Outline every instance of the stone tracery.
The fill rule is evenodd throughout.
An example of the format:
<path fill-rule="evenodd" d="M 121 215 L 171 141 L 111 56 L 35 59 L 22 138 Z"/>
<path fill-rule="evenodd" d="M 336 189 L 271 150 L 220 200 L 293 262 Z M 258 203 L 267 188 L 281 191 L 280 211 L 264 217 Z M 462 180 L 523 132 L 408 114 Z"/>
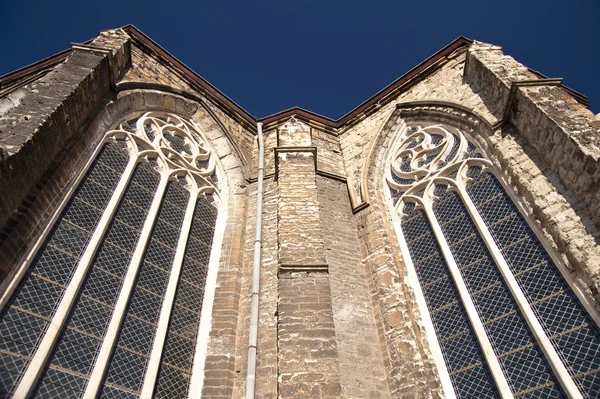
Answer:
<path fill-rule="evenodd" d="M 578 372 L 585 355 L 568 355 L 558 342 L 580 330 L 595 336 L 598 330 L 566 282 L 558 283 L 563 278 L 504 190 L 493 166 L 459 129 L 438 125 L 409 127 L 403 122 L 391 149 L 386 178 L 397 224 L 399 239 L 410 273 L 416 273 L 421 287 L 414 287 L 422 307 L 426 307 L 432 316 L 425 316 L 436 332 L 432 339 L 445 390 L 461 397 L 466 394 L 493 395 L 494 391 L 504 397 L 531 392 L 554 397 L 581 397 L 580 390 L 588 397 L 586 375 L 594 376 L 599 371 L 587 365 L 583 374 Z M 462 331 L 448 338 L 447 329 L 456 324 L 460 314 L 468 315 L 469 323 L 463 323 Z M 511 317 L 518 319 L 512 324 L 527 333 L 504 332 L 500 325 Z M 484 379 L 467 377 L 479 368 L 479 373 L 493 375 L 495 389 Z M 523 368 L 516 359 L 528 355 L 536 365 Z M 477 336 L 478 344 L 460 342 L 464 334 Z M 557 316 L 568 328 L 555 328 Z M 520 344 L 506 348 L 506 343 L 521 340 Z M 543 313 L 546 307 L 553 307 L 553 315 Z M 536 279 L 535 287 L 530 284 L 531 277 Z M 546 366 L 547 362 L 552 365 L 553 372 Z M 598 345 L 590 340 L 589 345 Z"/>
<path fill-rule="evenodd" d="M 202 192 L 213 192 L 218 195 L 218 186 L 216 174 L 216 159 L 212 157 L 210 148 L 197 127 L 193 122 L 172 114 L 153 112 L 147 112 L 137 118 L 121 123 L 118 128 L 108 132 L 107 136 L 119 140 L 127 140 L 127 150 L 138 157 L 149 159 L 160 159 L 159 166 L 175 174 L 180 176 L 184 171 L 194 176 Z"/>
<path fill-rule="evenodd" d="M 487 161 L 482 159 L 484 155 L 465 136 L 460 130 L 452 128 L 439 124 L 424 127 L 420 126 L 403 127 L 392 149 L 392 156 L 389 169 L 386 174 L 386 179 L 395 205 L 400 201 L 399 210 L 411 198 L 415 201 L 415 197 L 423 198 L 424 194 L 433 195 L 435 182 L 457 182 L 466 178 L 466 171 L 469 165 L 476 165 L 487 166 L 491 164 Z"/>
<path fill-rule="evenodd" d="M 192 381 L 200 378 L 192 369 L 198 367 L 194 359 L 198 337 L 191 333 L 181 337 L 182 322 L 176 316 L 185 308 L 189 315 L 184 331 L 198 331 L 218 209 L 225 205 L 220 197 L 215 158 L 200 129 L 191 121 L 168 113 L 147 112 L 108 131 L 90 161 L 73 196 L 65 199 L 65 207 L 58 217 L 52 233 L 43 239 L 43 245 L 32 254 L 32 261 L 23 265 L 24 280 L 6 294 L 12 312 L 38 322 L 51 323 L 55 328 L 23 331 L 18 340 L 36 339 L 36 345 L 30 349 L 31 362 L 21 365 L 15 381 L 7 388 L 18 397 L 33 393 L 54 396 L 62 389 L 52 376 L 59 373 L 63 378 L 74 381 L 65 389 L 71 397 L 96 397 L 102 389 L 140 395 L 142 388 L 151 393 L 157 383 L 164 397 L 186 393 Z M 55 305 L 52 313 L 29 314 L 16 305 L 27 295 L 23 282 L 34 282 L 41 279 L 51 290 L 39 290 L 34 301 L 40 307 L 51 300 Z M 38 265 L 55 247 L 72 261 L 61 263 L 60 275 L 38 276 Z M 121 337 L 131 333 L 128 322 L 131 312 L 146 335 L 147 346 L 133 350 Z M 178 339 L 187 350 L 178 354 L 177 365 L 180 369 L 167 385 L 161 382 L 174 363 L 172 351 L 163 350 L 166 342 Z M 4 359 L 18 359 L 21 353 L 3 353 Z M 0 318 L 0 328 L 11 324 L 3 313 Z M 85 344 L 85 351 L 73 344 L 73 336 Z M 123 367 L 123 356 L 138 366 Z M 56 237 L 65 227 L 69 233 Z"/>

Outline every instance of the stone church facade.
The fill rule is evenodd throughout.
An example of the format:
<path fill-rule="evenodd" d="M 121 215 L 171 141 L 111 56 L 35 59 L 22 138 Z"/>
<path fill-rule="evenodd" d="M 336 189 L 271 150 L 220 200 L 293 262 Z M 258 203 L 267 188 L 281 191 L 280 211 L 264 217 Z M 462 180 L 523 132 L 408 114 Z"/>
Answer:
<path fill-rule="evenodd" d="M 101 32 L 97 38 L 0 78 L 0 356 L 0 397 L 173 398 L 596 398 L 600 396 L 600 121 L 587 109 L 587 98 L 504 55 L 501 48 L 460 37 L 337 121 L 295 107 L 258 120 L 132 26 Z M 264 168 L 260 168 L 259 130 L 264 142 Z"/>

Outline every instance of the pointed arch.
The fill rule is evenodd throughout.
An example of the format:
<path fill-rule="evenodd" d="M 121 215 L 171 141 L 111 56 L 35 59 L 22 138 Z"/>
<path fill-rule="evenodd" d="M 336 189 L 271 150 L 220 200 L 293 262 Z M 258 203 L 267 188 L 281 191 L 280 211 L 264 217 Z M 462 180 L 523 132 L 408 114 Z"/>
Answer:
<path fill-rule="evenodd" d="M 193 119 L 164 110 L 156 111 L 134 110 L 135 98 L 125 96 L 103 110 L 88 134 L 101 136 L 96 141 L 97 148 L 42 233 L 23 260 L 22 266 L 2 298 L 2 323 L 37 322 L 38 328 L 6 330 L 19 334 L 40 333 L 32 338 L 14 336 L 11 342 L 31 348 L 27 353 L 1 354 L 12 366 L 13 385 L 4 388 L 19 395 L 33 390 L 94 397 L 104 384 L 107 368 L 116 362 L 121 349 L 128 363 L 141 354 L 121 343 L 129 319 L 143 324 L 143 315 L 132 313 L 138 303 L 143 307 L 152 301 L 136 301 L 136 295 L 143 292 L 147 299 L 156 297 L 156 312 L 169 302 L 174 312 L 181 307 L 195 307 L 196 316 L 196 333 L 189 337 L 191 350 L 186 371 L 190 376 L 196 373 L 192 389 L 202 390 L 202 377 L 209 331 L 211 312 L 226 223 L 229 197 L 243 184 L 243 168 L 233 149 L 222 144 L 216 147 Z M 64 225 L 83 233 L 79 252 L 72 254 L 73 268 L 60 267 L 66 274 L 60 283 L 48 273 L 50 266 L 39 261 L 53 245 L 48 243 Z M 147 371 L 154 367 L 156 383 L 160 383 L 161 375 L 158 371 L 169 353 L 162 350 L 175 328 L 170 312 L 163 311 L 160 327 L 155 320 L 145 327 L 162 330 L 163 342 L 152 345 L 159 357 L 146 355 Z M 24 299 L 24 287 L 36 288 L 39 300 L 34 299 L 48 314 L 41 315 L 17 305 L 22 302 L 31 304 L 31 298 Z M 129 110 L 106 134 L 103 128 L 118 110 Z M 171 255 L 163 259 L 149 257 L 153 247 L 170 248 Z M 125 256 L 121 271 L 105 269 L 120 265 L 111 253 L 116 250 Z M 66 247 L 57 251 L 68 252 L 77 234 L 67 232 L 70 241 L 61 240 Z M 88 187 L 93 180 L 105 195 L 94 203 L 99 194 Z M 199 109 L 187 103 L 174 102 L 189 113 Z M 53 305 L 42 298 L 44 291 L 57 300 Z M 201 274 L 189 272 L 191 263 L 198 263 L 195 268 L 204 270 Z M 162 389 L 164 396 L 174 387 L 171 377 L 167 388 Z M 100 339 L 95 346 L 86 341 L 97 335 Z M 199 303 L 190 305 L 190 292 L 197 292 L 193 296 Z M 91 363 L 84 371 L 73 365 Z M 74 204 L 88 204 L 86 209 L 75 209 Z M 39 290 L 38 284 L 48 285 L 47 290 Z M 152 293 L 157 286 L 163 289 L 162 293 Z M 71 360 L 54 364 L 57 358 Z M 87 347 L 87 353 L 73 349 Z M 144 98 L 141 92 L 132 96 Z M 196 289 L 184 289 L 188 284 Z M 98 168 L 112 172 L 102 173 Z"/>
<path fill-rule="evenodd" d="M 359 198 L 355 198 L 354 190 L 350 190 L 353 207 L 356 211 L 368 205 L 370 200 L 369 196 L 368 181 L 373 171 L 372 166 L 376 163 L 376 159 L 401 127 L 403 121 L 419 120 L 426 114 L 430 122 L 449 122 L 470 132 L 476 132 L 476 136 L 489 135 L 495 128 L 483 117 L 463 106 L 446 102 L 415 101 L 397 104 L 395 109 L 391 112 L 375 137 L 363 162 L 359 184 Z"/>
<path fill-rule="evenodd" d="M 506 249 L 515 244 L 507 234 L 489 224 L 490 219 L 498 223 L 497 212 L 508 212 L 499 222 L 519 225 L 507 229 L 520 238 L 526 234 L 531 246 L 541 253 L 549 250 L 539 242 L 544 238 L 535 234 L 513 202 L 502 176 L 488 159 L 486 148 L 478 143 L 481 139 L 481 122 L 464 112 L 444 114 L 449 108 L 420 106 L 406 109 L 395 133 L 390 135 L 384 145 L 387 155 L 378 158 L 384 173 L 378 180 L 386 186 L 383 200 L 391 211 L 406 267 L 416 276 L 412 280 L 434 353 L 446 392 L 453 392 L 459 397 L 476 392 L 480 395 L 499 394 L 503 397 L 537 391 L 555 395 L 564 391 L 570 397 L 591 397 L 595 396 L 593 385 L 599 371 L 592 360 L 587 369 L 580 364 L 591 361 L 587 357 L 574 359 L 574 353 L 560 343 L 572 335 L 587 336 L 576 345 L 594 347 L 598 338 L 597 314 L 566 271 L 566 275 L 561 274 L 554 264 L 559 257 L 546 255 L 544 262 L 521 270 L 524 261 Z M 505 347 L 506 332 L 495 326 L 510 317 L 521 320 L 511 327 L 527 330 L 522 337 L 507 337 L 513 340 L 523 339 L 521 347 Z M 446 331 L 449 325 L 443 315 L 456 306 L 463 307 L 460 312 L 448 316 L 454 321 L 460 313 L 468 316 L 467 328 L 448 337 Z M 558 277 L 545 280 L 532 288 L 528 274 L 545 265 L 551 265 L 543 274 Z M 493 375 L 495 390 L 479 385 L 486 379 L 466 377 L 478 367 L 488 367 L 481 375 Z M 505 205 L 498 211 L 486 209 L 484 204 L 502 197 Z M 526 353 L 536 370 L 526 370 L 516 358 Z M 465 345 L 463 336 L 477 336 L 477 344 Z M 465 363 L 465 348 L 474 349 L 470 357 L 474 364 Z M 496 183 L 484 189 L 489 198 L 475 192 L 491 181 Z M 490 125 L 483 127 L 483 133 L 492 133 Z M 577 318 L 578 323 L 566 323 L 561 317 L 571 320 Z M 504 310 L 498 313 L 498 303 L 503 301 Z M 565 309 L 560 316 L 555 315 L 558 308 Z M 555 311 L 551 317 L 546 310 L 550 307 Z M 521 380 L 525 375 L 528 380 L 527 385 Z M 477 176 L 490 175 L 492 180 Z M 547 289 L 544 296 L 537 291 Z M 556 283 L 565 277 L 564 284 Z M 489 307 L 495 303 L 495 312 Z M 483 262 L 481 268 L 474 265 Z"/>

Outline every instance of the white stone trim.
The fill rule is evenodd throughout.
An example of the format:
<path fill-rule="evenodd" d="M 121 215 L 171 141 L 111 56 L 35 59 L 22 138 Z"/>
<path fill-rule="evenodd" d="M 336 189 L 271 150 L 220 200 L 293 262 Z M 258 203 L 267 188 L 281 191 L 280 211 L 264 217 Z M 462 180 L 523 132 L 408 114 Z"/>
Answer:
<path fill-rule="evenodd" d="M 218 271 L 226 226 L 227 214 L 226 206 L 221 206 L 217 216 L 211 251 L 205 288 L 199 328 L 197 338 L 196 349 L 188 398 L 193 399 L 200 399 L 204 380 L 204 372 L 205 364 L 208 348 L 209 335 L 212 324 L 212 312 L 217 282 Z"/>
<path fill-rule="evenodd" d="M 429 343 L 433 359 L 438 371 L 443 391 L 447 399 L 456 399 L 456 395 L 453 388 L 452 383 L 435 330 L 426 302 L 425 297 L 418 279 L 417 273 L 411 258 L 405 238 L 401 227 L 400 220 L 394 217 L 394 229 L 396 233 L 405 265 L 407 269 L 407 284 L 413 290 L 415 297 L 422 319 L 423 326 Z"/>
<path fill-rule="evenodd" d="M 138 272 L 143 260 L 145 250 L 149 242 L 154 225 L 163 200 L 163 197 L 169 182 L 169 176 L 163 169 L 159 184 L 154 194 L 154 198 L 152 202 L 138 240 L 125 276 L 123 284 L 113 313 L 92 371 L 83 398 L 86 399 L 93 399 L 97 397 L 99 391 L 103 384 L 104 376 L 110 365 L 110 361 L 114 346 L 117 341 L 123 319 L 126 315 L 129 301 L 135 287 Z"/>
<path fill-rule="evenodd" d="M 190 195 L 181 229 L 181 233 L 179 238 L 168 284 L 165 294 L 165 299 L 161 308 L 158 324 L 152 349 L 141 392 L 141 398 L 152 398 L 161 362 L 162 354 L 168 329 L 176 292 L 179 282 L 179 278 L 186 249 L 195 209 L 198 199 L 198 192 L 190 192 Z"/>
<path fill-rule="evenodd" d="M 37 380 L 44 369 L 47 361 L 70 313 L 72 306 L 78 295 L 98 248 L 101 243 L 127 187 L 137 164 L 137 157 L 132 154 L 117 186 L 114 191 L 108 204 L 102 215 L 97 227 L 90 240 L 73 275 L 47 330 L 14 394 L 14 398 L 26 398 L 37 384 Z"/>

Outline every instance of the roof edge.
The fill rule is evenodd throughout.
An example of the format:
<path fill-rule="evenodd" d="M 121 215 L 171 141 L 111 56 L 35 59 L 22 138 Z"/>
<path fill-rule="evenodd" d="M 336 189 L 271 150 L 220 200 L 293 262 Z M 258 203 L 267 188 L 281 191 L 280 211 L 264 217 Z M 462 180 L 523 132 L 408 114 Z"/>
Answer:
<path fill-rule="evenodd" d="M 21 79 L 34 74 L 48 67 L 53 66 L 63 61 L 70 53 L 72 49 L 67 49 L 36 62 L 0 76 L 0 89 L 4 88 Z"/>
<path fill-rule="evenodd" d="M 421 74 L 435 64 L 441 59 L 448 56 L 461 47 L 470 45 L 472 40 L 462 36 L 459 37 L 435 53 L 400 77 L 395 80 L 376 93 L 365 101 L 338 119 L 334 120 L 299 107 L 295 107 L 258 119 L 258 121 L 266 124 L 298 114 L 306 118 L 310 118 L 329 127 L 337 129 L 343 126 L 356 117 L 367 110 L 404 84 Z"/>
<path fill-rule="evenodd" d="M 422 73 L 435 64 L 441 59 L 450 55 L 460 48 L 470 46 L 474 41 L 463 36 L 460 36 L 453 41 L 401 76 L 388 85 L 358 106 L 341 117 L 337 122 L 342 125 L 376 103 L 407 82 Z"/>
<path fill-rule="evenodd" d="M 578 102 L 588 107 L 590 106 L 588 97 L 561 83 L 559 86 L 575 99 Z M 530 68 L 526 68 L 532 73 L 541 79 L 548 79 L 548 77 L 538 71 L 534 70 Z"/>
<path fill-rule="evenodd" d="M 214 100 L 222 104 L 227 108 L 240 116 L 246 122 L 255 126 L 257 119 L 252 115 L 205 79 L 174 56 L 158 44 L 131 23 L 121 28 L 127 33 L 170 63 L 186 77 L 193 82 L 198 84 L 204 93 L 205 93 Z"/>
<path fill-rule="evenodd" d="M 196 88 L 203 92 L 226 109 L 235 114 L 247 124 L 253 126 L 258 122 L 267 124 L 296 115 L 308 120 L 312 120 L 331 129 L 337 129 L 378 102 L 400 86 L 426 70 L 440 59 L 450 54 L 462 46 L 470 45 L 471 40 L 461 36 L 391 83 L 339 119 L 335 120 L 300 107 L 293 107 L 262 118 L 256 118 L 234 101 L 162 47 L 131 23 L 120 28 L 141 44 L 156 54 L 179 71 L 192 82 L 198 84 Z M 5 87 L 18 80 L 64 61 L 70 53 L 72 49 L 68 49 L 42 60 L 4 75 L 0 77 L 0 88 Z M 90 39 L 84 43 L 90 43 L 94 39 Z"/>
<path fill-rule="evenodd" d="M 261 122 L 266 125 L 297 115 L 306 120 L 311 120 L 331 129 L 338 129 L 350 123 L 360 115 L 372 109 L 398 89 L 428 70 L 444 58 L 449 56 L 462 47 L 468 47 L 474 42 L 462 35 L 395 80 L 343 116 L 336 120 L 296 106 L 261 118 L 256 118 L 234 101 L 193 70 L 175 57 L 132 24 L 120 27 L 134 40 L 153 52 L 169 64 L 191 82 L 195 88 L 217 103 L 229 114 L 239 121 L 245 122 L 247 128 L 254 132 L 256 122 Z M 58 64 L 66 59 L 72 50 L 67 49 L 42 60 L 1 76 L 0 77 L 0 89 L 6 88 L 19 80 L 35 74 L 44 69 Z M 582 104 L 589 107 L 589 102 L 586 96 L 561 84 L 564 90 Z M 539 72 L 529 69 L 540 78 L 546 77 Z M 85 42 L 86 44 L 92 42 L 94 38 Z"/>

